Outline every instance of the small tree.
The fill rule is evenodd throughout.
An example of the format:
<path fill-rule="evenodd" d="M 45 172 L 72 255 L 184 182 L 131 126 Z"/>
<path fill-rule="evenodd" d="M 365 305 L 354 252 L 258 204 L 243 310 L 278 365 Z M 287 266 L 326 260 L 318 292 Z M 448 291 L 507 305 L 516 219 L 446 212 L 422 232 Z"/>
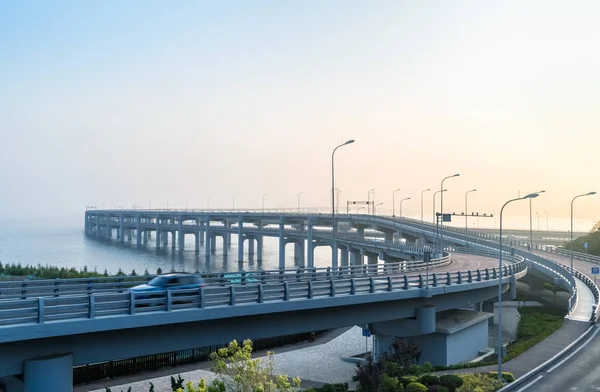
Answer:
<path fill-rule="evenodd" d="M 251 355 L 253 350 L 251 340 L 244 340 L 241 347 L 235 339 L 227 347 L 219 349 L 216 353 L 211 354 L 210 359 L 215 362 L 213 370 L 219 377 L 220 381 L 228 391 L 237 392 L 252 392 L 256 391 L 269 392 L 281 391 L 286 392 L 292 391 L 296 389 L 300 386 L 300 378 L 295 378 L 290 381 L 287 375 L 274 376 L 274 359 L 272 351 L 267 353 L 267 357 L 264 364 L 258 359 L 252 359 Z"/>

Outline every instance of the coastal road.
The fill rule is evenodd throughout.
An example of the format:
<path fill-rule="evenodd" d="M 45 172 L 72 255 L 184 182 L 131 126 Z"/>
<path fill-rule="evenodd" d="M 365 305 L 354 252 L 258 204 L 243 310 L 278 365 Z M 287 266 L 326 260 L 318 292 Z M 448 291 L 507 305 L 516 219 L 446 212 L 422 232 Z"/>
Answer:
<path fill-rule="evenodd" d="M 577 349 L 544 372 L 540 372 L 532 381 L 519 389 L 515 392 L 532 391 L 556 392 L 577 391 L 600 391 L 600 371 L 597 366 L 600 362 L 600 326 L 595 326 L 591 336 Z"/>

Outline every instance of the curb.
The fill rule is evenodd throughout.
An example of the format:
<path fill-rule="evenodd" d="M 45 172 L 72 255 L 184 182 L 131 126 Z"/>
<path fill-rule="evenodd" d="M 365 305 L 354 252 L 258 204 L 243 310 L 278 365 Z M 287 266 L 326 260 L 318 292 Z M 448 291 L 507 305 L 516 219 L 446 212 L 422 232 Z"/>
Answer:
<path fill-rule="evenodd" d="M 510 391 L 520 386 L 531 379 L 535 375 L 558 360 L 570 351 L 582 341 L 590 335 L 597 324 L 591 323 L 587 329 L 574 341 L 554 356 L 535 368 L 531 370 L 511 383 L 508 384 L 497 391 L 498 392 L 505 392 Z"/>

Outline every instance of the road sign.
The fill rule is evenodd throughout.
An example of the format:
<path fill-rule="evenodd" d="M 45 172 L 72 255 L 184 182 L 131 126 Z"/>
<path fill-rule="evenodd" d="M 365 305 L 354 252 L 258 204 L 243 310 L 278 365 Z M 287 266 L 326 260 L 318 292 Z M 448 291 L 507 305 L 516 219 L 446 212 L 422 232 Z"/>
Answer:
<path fill-rule="evenodd" d="M 587 250 L 588 246 L 588 242 L 585 242 L 584 245 L 584 246 Z"/>
<path fill-rule="evenodd" d="M 600 274 L 600 267 L 592 267 L 591 269 L 591 273 L 595 275 Z"/>
<path fill-rule="evenodd" d="M 362 336 L 366 337 L 370 337 L 371 335 L 371 331 L 368 329 L 363 328 L 362 331 Z"/>

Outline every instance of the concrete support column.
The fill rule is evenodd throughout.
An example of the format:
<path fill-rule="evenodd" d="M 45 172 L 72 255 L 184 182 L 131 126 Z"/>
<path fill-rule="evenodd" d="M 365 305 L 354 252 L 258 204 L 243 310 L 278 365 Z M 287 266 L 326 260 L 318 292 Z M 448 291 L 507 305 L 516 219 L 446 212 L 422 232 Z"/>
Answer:
<path fill-rule="evenodd" d="M 148 243 L 149 233 L 148 231 L 144 230 L 142 234 L 143 239 L 142 240 L 144 245 L 146 245 Z"/>
<path fill-rule="evenodd" d="M 175 249 L 176 247 L 177 242 L 176 241 L 176 235 L 177 231 L 173 230 L 171 232 L 171 245 L 172 249 Z"/>
<path fill-rule="evenodd" d="M 124 217 L 122 216 L 120 216 L 119 220 L 120 224 L 119 231 L 119 240 L 122 244 L 123 243 L 125 238 L 124 227 Z"/>
<path fill-rule="evenodd" d="M 243 222 L 240 218 L 238 225 L 238 262 L 243 262 L 244 245 L 243 226 Z"/>
<path fill-rule="evenodd" d="M 357 232 L 357 240 L 360 241 L 364 241 L 365 237 L 364 236 L 364 227 L 362 226 L 357 226 L 356 230 Z"/>
<path fill-rule="evenodd" d="M 195 235 L 195 252 L 198 253 L 199 253 L 200 247 L 200 237 L 201 233 L 199 230 L 194 233 Z"/>
<path fill-rule="evenodd" d="M 179 218 L 178 229 L 178 247 L 180 252 L 184 250 L 185 244 L 185 234 L 183 228 L 183 218 L 181 217 Z"/>
<path fill-rule="evenodd" d="M 139 215 L 137 218 L 136 238 L 136 243 L 137 247 L 141 247 L 142 243 L 142 238 L 141 221 L 142 219 Z"/>
<path fill-rule="evenodd" d="M 390 232 L 388 231 L 384 233 L 385 235 L 385 242 L 393 242 L 394 238 L 394 232 Z"/>
<path fill-rule="evenodd" d="M 364 260 L 361 254 L 360 250 L 356 250 L 354 249 L 350 251 L 350 265 L 354 266 L 361 265 L 362 265 Z"/>
<path fill-rule="evenodd" d="M 333 241 L 331 245 L 332 247 L 332 264 L 331 266 L 334 271 L 338 269 L 338 250 L 337 241 Z"/>
<path fill-rule="evenodd" d="M 155 240 L 156 244 L 156 249 L 160 249 L 161 244 L 160 243 L 160 237 L 161 231 L 160 218 L 157 217 L 156 220 L 156 236 Z"/>
<path fill-rule="evenodd" d="M 294 255 L 295 263 L 299 266 L 297 267 L 304 268 L 305 266 L 305 243 L 303 239 L 302 240 L 298 240 L 294 242 Z"/>
<path fill-rule="evenodd" d="M 341 255 L 341 266 L 344 267 L 348 267 L 349 263 L 349 253 L 348 249 L 344 247 L 340 247 Z"/>
<path fill-rule="evenodd" d="M 314 268 L 314 252 L 313 231 L 313 227 L 312 223 L 309 222 L 307 226 L 307 260 L 307 267 L 310 268 Z"/>
<path fill-rule="evenodd" d="M 129 241 L 131 242 L 132 240 L 132 234 L 133 230 L 127 230 L 127 234 L 128 240 Z"/>
<path fill-rule="evenodd" d="M 248 254 L 250 255 L 254 255 L 255 253 L 255 242 L 254 238 L 250 237 L 249 239 L 248 237 Z"/>
<path fill-rule="evenodd" d="M 257 236 L 257 261 L 262 261 L 263 247 L 263 236 L 259 236 L 258 238 Z"/>
<path fill-rule="evenodd" d="M 482 311 L 487 313 L 491 313 L 494 314 L 494 303 L 492 302 L 483 302 L 482 307 Z M 488 324 L 489 326 L 493 326 L 494 324 L 494 319 L 493 317 L 489 319 L 488 320 Z"/>
<path fill-rule="evenodd" d="M 210 240 L 210 227 L 209 222 L 206 222 L 205 241 L 205 256 L 206 258 L 210 258 L 211 251 L 211 247 L 210 245 L 211 241 Z"/>
<path fill-rule="evenodd" d="M 215 254 L 216 252 L 216 245 L 217 237 L 215 233 L 211 233 L 210 238 L 210 252 L 211 254 Z"/>
<path fill-rule="evenodd" d="M 228 255 L 228 249 L 229 249 L 227 245 L 228 241 L 228 238 L 230 238 L 230 234 L 226 233 L 224 234 L 223 235 L 223 242 L 222 240 L 223 248 L 223 255 L 226 256 Z"/>
<path fill-rule="evenodd" d="M 369 253 L 367 256 L 367 263 L 370 264 L 378 264 L 378 256 L 374 254 Z"/>
<path fill-rule="evenodd" d="M 25 361 L 24 366 L 24 392 L 45 392 L 49 391 L 64 392 L 73 392 L 73 358 L 72 354 L 67 354 Z"/>
<path fill-rule="evenodd" d="M 202 224 L 201 223 L 199 232 L 198 233 L 200 246 L 204 244 L 205 228 L 205 224 Z M 208 226 L 208 223 L 206 223 L 206 226 Z"/>
<path fill-rule="evenodd" d="M 279 269 L 281 270 L 285 269 L 285 246 L 286 244 L 284 236 L 284 223 L 280 221 L 279 228 Z"/>

